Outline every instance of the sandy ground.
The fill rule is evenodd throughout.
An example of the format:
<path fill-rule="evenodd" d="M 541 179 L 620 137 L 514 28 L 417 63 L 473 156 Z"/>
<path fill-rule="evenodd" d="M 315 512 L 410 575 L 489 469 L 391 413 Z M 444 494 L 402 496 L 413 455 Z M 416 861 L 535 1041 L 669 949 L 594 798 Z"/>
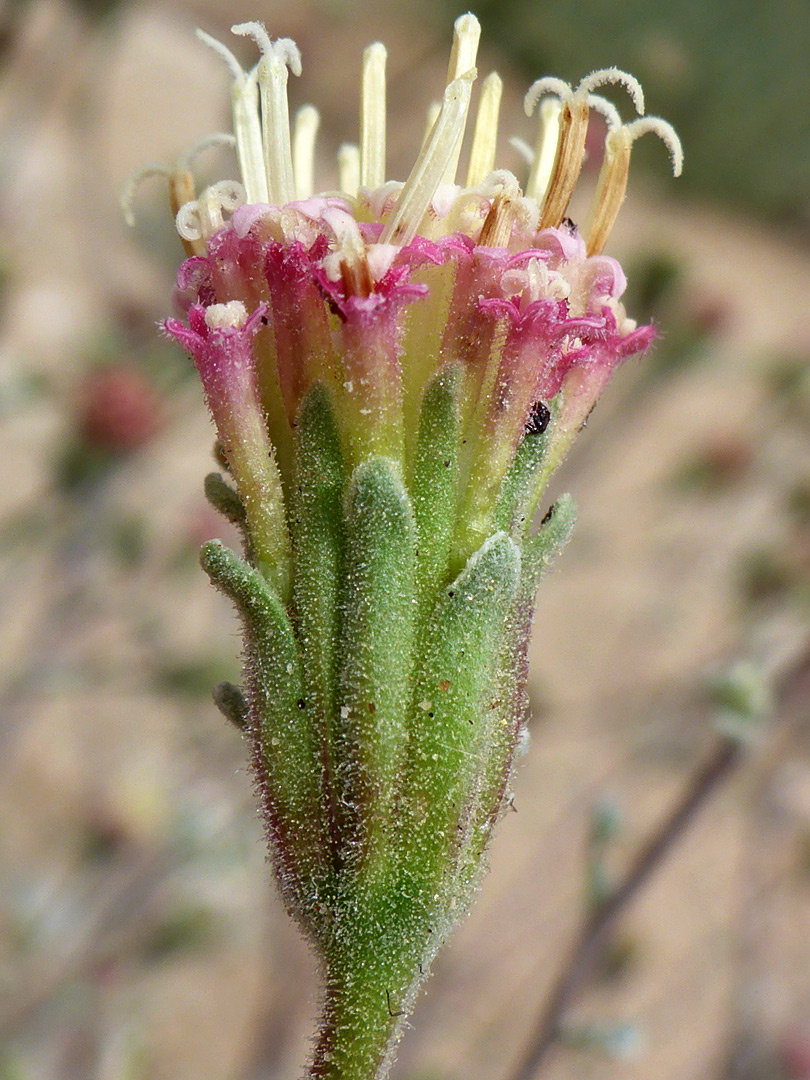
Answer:
<path fill-rule="evenodd" d="M 190 33 L 196 23 L 216 32 L 252 13 L 243 5 L 225 15 L 212 4 L 132 6 L 105 40 L 57 0 L 29 4 L 0 73 L 2 256 L 9 266 L 0 343 L 3 478 L 0 648 L 6 673 L 0 746 L 0 992 L 0 1076 L 54 1080 L 268 1080 L 297 1074 L 311 1037 L 317 983 L 309 958 L 270 888 L 240 737 L 226 728 L 204 691 L 207 683 L 236 672 L 235 622 L 195 567 L 194 546 L 209 535 L 229 536 L 202 503 L 201 478 L 209 468 L 211 431 L 194 381 L 176 378 L 165 397 L 159 434 L 81 495 L 56 485 L 53 464 L 75 433 L 75 407 L 89 359 L 148 353 L 152 322 L 167 311 L 175 250 L 157 187 L 139 197 L 140 223 L 133 238 L 119 221 L 114 194 L 135 165 L 166 158 L 224 122 L 225 75 Z M 554 488 L 573 491 L 582 511 L 574 539 L 542 588 L 532 652 L 532 746 L 515 780 L 515 808 L 503 821 L 476 908 L 439 962 L 401 1049 L 398 1076 L 477 1079 L 503 1076 L 522 1048 L 583 911 L 585 839 L 594 802 L 611 797 L 621 806 L 624 825 L 609 855 L 616 874 L 670 805 L 715 734 L 705 679 L 740 657 L 753 657 L 778 674 L 807 648 L 810 541 L 807 520 L 787 513 L 791 494 L 810 485 L 810 394 L 805 383 L 778 397 L 770 373 L 780 358 L 810 361 L 808 253 L 788 239 L 712 209 L 669 202 L 667 191 L 635 191 L 611 245 L 613 254 L 664 253 L 683 269 L 668 312 L 675 324 L 721 313 L 689 364 L 653 379 L 636 367 L 618 377 Z M 595 978 L 572 1009 L 572 1026 L 633 1024 L 639 1032 L 637 1054 L 628 1058 L 560 1047 L 545 1068 L 546 1076 L 691 1080 L 727 1075 L 736 1051 L 743 1076 L 805 1077 L 795 1051 L 810 1046 L 810 745 L 806 711 L 762 728 L 744 768 L 713 799 L 621 921 L 614 952 L 625 959 L 611 978 Z M 441 84 L 444 60 L 431 33 L 383 5 L 328 6 L 264 4 L 267 25 L 298 38 L 308 62 L 303 90 L 323 107 L 326 151 L 350 135 L 361 45 L 380 35 L 391 48 L 393 160 L 404 165 L 422 127 L 422 109 Z M 710 462 L 713 482 L 687 488 L 683 471 Z M 506 83 L 514 117 L 522 87 Z M 47 389 L 25 390 L 32 371 Z M 664 322 L 664 350 L 677 332 Z"/>

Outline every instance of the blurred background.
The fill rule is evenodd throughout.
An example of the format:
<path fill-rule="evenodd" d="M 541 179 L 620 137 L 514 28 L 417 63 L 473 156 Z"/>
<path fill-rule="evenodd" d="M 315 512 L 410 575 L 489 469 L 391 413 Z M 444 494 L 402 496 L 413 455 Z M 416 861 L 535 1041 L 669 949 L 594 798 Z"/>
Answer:
<path fill-rule="evenodd" d="M 531 137 L 520 99 L 530 80 L 547 73 L 575 80 L 593 68 L 617 63 L 642 78 L 650 110 L 676 123 L 687 151 L 683 180 L 671 181 L 664 147 L 645 139 L 634 156 L 630 195 L 609 246 L 631 277 L 630 311 L 662 331 L 653 355 L 619 373 L 554 487 L 571 490 L 582 510 L 575 537 L 540 591 L 530 690 L 532 736 L 473 916 L 440 959 L 403 1044 L 396 1075 L 413 1080 L 504 1080 L 544 1026 L 539 1015 L 560 973 L 573 972 L 538 1077 L 810 1080 L 810 1036 L 810 464 L 810 10 L 805 0 L 577 0 L 479 0 L 484 34 L 480 73 L 497 68 L 506 81 L 500 164 L 521 169 L 507 136 Z M 304 75 L 290 86 L 294 103 L 312 100 L 323 112 L 319 184 L 330 188 L 336 146 L 355 135 L 360 51 L 375 38 L 389 45 L 390 176 L 403 177 L 418 145 L 426 107 L 441 91 L 456 4 L 311 0 L 168 3 L 35 0 L 0 4 L 0 496 L 0 705 L 0 1080 L 273 1080 L 298 1074 L 311 1037 L 318 985 L 311 961 L 271 890 L 241 737 L 214 711 L 211 684 L 238 676 L 236 623 L 196 566 L 198 543 L 213 536 L 236 540 L 202 499 L 213 435 L 189 361 L 157 337 L 181 254 L 160 180 L 138 190 L 135 229 L 124 227 L 116 198 L 130 172 L 146 162 L 174 162 L 193 142 L 228 123 L 225 67 L 192 36 L 196 25 L 227 41 L 230 23 L 260 17 L 273 35 L 295 37 L 304 53 Z M 587 922 L 616 887 L 625 892 L 611 923 L 589 940 Z M 235 175 L 229 158 L 213 150 L 199 161 L 200 178 Z M 631 888 L 648 837 L 662 840 Z M 582 187 L 592 185 L 600 151 L 595 139 Z M 574 948 L 584 919 L 587 949 Z M 690 815 L 672 816 L 694 794 Z"/>

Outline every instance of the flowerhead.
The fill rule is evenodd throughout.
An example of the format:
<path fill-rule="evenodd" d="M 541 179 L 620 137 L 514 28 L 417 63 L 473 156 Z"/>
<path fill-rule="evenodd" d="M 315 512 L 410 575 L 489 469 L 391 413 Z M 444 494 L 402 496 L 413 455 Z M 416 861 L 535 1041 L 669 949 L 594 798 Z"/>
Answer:
<path fill-rule="evenodd" d="M 522 186 L 513 173 L 495 166 L 502 81 L 495 72 L 484 78 L 472 109 L 480 28 L 473 14 L 457 19 L 445 91 L 429 116 L 424 140 L 411 172 L 403 181 L 386 173 L 386 50 L 377 42 L 363 53 L 358 144 L 340 147 L 334 190 L 315 195 L 312 176 L 319 113 L 305 104 L 289 123 L 288 78 L 301 72 L 300 52 L 289 39 L 271 40 L 261 23 L 239 24 L 233 33 L 255 40 L 259 61 L 246 72 L 225 45 L 199 31 L 199 38 L 222 56 L 232 75 L 233 136 L 214 137 L 234 144 L 241 180 L 217 182 L 195 196 L 189 162 L 168 173 L 177 229 L 190 256 L 180 269 L 177 295 L 189 322 L 167 321 L 166 327 L 194 356 L 229 464 L 261 535 L 282 535 L 281 502 L 292 477 L 293 435 L 301 402 L 314 383 L 325 383 L 333 398 L 347 458 L 355 464 L 370 454 L 386 455 L 408 479 L 423 393 L 441 368 L 458 367 L 464 430 L 456 537 L 458 564 L 489 534 L 496 497 L 525 432 L 542 421 L 549 424 L 544 479 L 558 463 L 618 363 L 651 344 L 653 328 L 636 325 L 621 305 L 626 279 L 617 261 L 601 253 L 624 198 L 632 143 L 648 130 L 664 139 L 678 174 L 682 156 L 678 138 L 666 121 L 644 116 L 643 92 L 634 78 L 614 68 L 593 72 L 574 88 L 555 78 L 541 78 L 526 93 L 526 112 L 540 117 L 535 147 L 522 146 L 529 168 Z M 604 158 L 587 224 L 581 231 L 564 216 L 582 167 L 589 116 L 596 110 L 608 127 Z M 595 92 L 607 82 L 622 85 L 638 118 L 624 123 L 614 105 Z M 268 559 L 285 561 L 285 544 L 269 542 Z M 464 174 L 458 167 L 465 138 L 468 144 Z"/>
<path fill-rule="evenodd" d="M 488 74 L 472 109 L 479 24 L 468 14 L 457 20 L 446 85 L 409 176 L 391 180 L 386 167 L 385 48 L 375 43 L 363 53 L 359 145 L 340 148 L 334 191 L 314 193 L 313 170 L 318 113 L 306 104 L 289 120 L 288 81 L 301 70 L 298 49 L 289 39 L 272 41 L 258 22 L 232 28 L 258 45 L 259 62 L 246 72 L 226 47 L 201 33 L 232 71 L 233 134 L 209 139 L 166 175 L 177 228 L 189 256 L 178 273 L 177 299 L 187 318 L 166 320 L 166 330 L 194 356 L 236 493 L 217 474 L 208 481 L 208 497 L 244 530 L 247 561 L 211 542 L 201 557 L 212 580 L 234 599 L 245 628 L 244 696 L 231 686 L 218 696 L 248 733 L 276 871 L 287 905 L 317 947 L 327 981 L 324 1020 L 310 1075 L 318 1078 L 383 1077 L 403 1020 L 440 944 L 469 902 L 491 831 L 508 802 L 509 777 L 524 723 L 528 642 L 536 582 L 573 522 L 572 502 L 560 500 L 535 533 L 529 528 L 542 491 L 618 363 L 650 345 L 653 328 L 636 326 L 622 307 L 625 274 L 602 250 L 623 200 L 632 143 L 647 130 L 661 135 L 680 171 L 680 143 L 668 123 L 645 116 L 642 89 L 632 77 L 612 68 L 592 73 L 574 88 L 554 78 L 541 78 L 527 93 L 526 108 L 540 117 L 524 183 L 496 162 L 501 80 Z M 565 216 L 581 168 L 591 112 L 607 121 L 605 154 L 588 222 L 581 233 Z M 234 144 L 241 180 L 220 181 L 196 195 L 191 169 L 195 153 L 214 141 Z M 614 105 L 595 92 L 605 83 L 620 83 L 639 117 L 625 124 Z"/>

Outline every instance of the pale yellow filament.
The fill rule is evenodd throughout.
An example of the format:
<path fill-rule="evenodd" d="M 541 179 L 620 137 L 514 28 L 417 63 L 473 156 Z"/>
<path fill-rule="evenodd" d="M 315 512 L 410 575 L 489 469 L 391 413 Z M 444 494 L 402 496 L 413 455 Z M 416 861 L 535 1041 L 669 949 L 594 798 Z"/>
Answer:
<path fill-rule="evenodd" d="M 481 30 L 480 24 L 475 16 L 469 13 L 459 17 L 454 24 L 454 37 L 448 69 L 447 80 L 448 86 L 462 78 L 475 69 L 477 53 Z M 457 123 L 457 131 L 451 153 L 448 156 L 439 184 L 450 184 L 455 182 L 471 95 L 468 89 L 461 117 Z"/>
<path fill-rule="evenodd" d="M 360 184 L 365 187 L 376 188 L 384 185 L 386 166 L 386 77 L 385 72 L 387 53 L 382 43 L 375 43 L 365 49 L 363 56 L 360 115 Z"/>
<path fill-rule="evenodd" d="M 357 145 L 345 143 L 339 147 L 337 157 L 339 185 L 340 190 L 351 197 L 357 196 L 360 180 L 360 153 Z"/>
<path fill-rule="evenodd" d="M 561 100 L 554 98 L 547 98 L 542 101 L 539 111 L 540 118 L 538 136 L 526 189 L 526 195 L 540 203 L 548 188 L 554 166 L 559 138 L 560 118 L 562 107 Z"/>
<path fill-rule="evenodd" d="M 605 144 L 605 151 L 586 229 L 586 247 L 588 255 L 598 255 L 602 250 L 625 199 L 629 170 L 630 155 L 633 142 L 643 134 L 650 132 L 658 135 L 666 145 L 671 155 L 674 176 L 680 175 L 683 162 L 683 152 L 680 140 L 671 124 L 657 117 L 645 117 L 608 131 Z"/>
<path fill-rule="evenodd" d="M 499 112 L 503 87 L 503 83 L 497 72 L 492 72 L 482 81 L 480 97 L 476 118 L 466 180 L 466 187 L 477 187 L 495 169 Z"/>
<path fill-rule="evenodd" d="M 316 139 L 321 116 L 313 105 L 304 105 L 298 111 L 295 118 L 292 150 L 296 197 L 301 200 L 310 197 L 314 192 L 314 162 Z"/>
<path fill-rule="evenodd" d="M 420 153 L 380 237 L 380 243 L 391 243 L 404 246 L 413 239 L 447 168 L 448 160 L 454 156 L 459 129 L 463 129 L 469 103 L 471 82 L 475 72 L 468 72 L 464 76 L 450 83 L 445 92 L 441 110 L 427 142 Z"/>

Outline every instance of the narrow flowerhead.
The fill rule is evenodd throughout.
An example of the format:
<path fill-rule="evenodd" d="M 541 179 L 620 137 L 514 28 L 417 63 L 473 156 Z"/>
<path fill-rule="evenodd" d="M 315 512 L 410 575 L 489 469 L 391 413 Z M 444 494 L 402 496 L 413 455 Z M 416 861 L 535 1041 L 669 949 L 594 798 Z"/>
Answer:
<path fill-rule="evenodd" d="M 624 198 L 632 145 L 646 131 L 662 138 L 680 172 L 681 144 L 666 121 L 644 116 L 644 95 L 634 78 L 614 68 L 593 72 L 575 87 L 546 76 L 526 95 L 526 112 L 539 118 L 524 177 L 498 166 L 501 79 L 489 73 L 475 94 L 480 26 L 472 14 L 457 19 L 445 88 L 429 115 L 421 148 L 407 177 L 392 180 L 387 165 L 386 50 L 374 43 L 363 52 L 358 143 L 339 148 L 333 190 L 315 193 L 314 170 L 319 114 L 304 104 L 290 121 L 289 79 L 302 71 L 298 48 L 250 21 L 233 28 L 259 55 L 247 71 L 225 45 L 199 33 L 230 71 L 233 135 L 212 136 L 173 167 L 154 166 L 134 179 L 156 172 L 167 177 L 176 226 L 189 257 L 180 268 L 176 298 L 186 320 L 168 319 L 164 327 L 194 358 L 236 493 L 219 473 L 207 478 L 207 496 L 245 534 L 245 560 L 212 541 L 203 548 L 202 563 L 213 582 L 233 599 L 245 629 L 244 691 L 221 686 L 217 700 L 247 732 L 277 878 L 287 905 L 315 946 L 325 974 L 324 1018 L 309 1074 L 311 1080 L 382 1080 L 405 1018 L 438 949 L 471 900 L 493 828 L 507 805 L 512 766 L 524 727 L 529 638 L 537 581 L 573 525 L 573 500 L 563 495 L 534 532 L 532 520 L 543 489 L 618 363 L 650 345 L 653 328 L 636 326 L 621 304 L 626 281 L 619 263 L 602 253 Z M 581 171 L 591 113 L 607 125 L 604 159 L 584 232 L 565 217 Z M 194 156 L 213 143 L 233 143 L 241 176 L 194 192 Z M 634 118 L 624 123 L 615 105 L 597 92 L 607 83 L 627 93 Z"/>
<path fill-rule="evenodd" d="M 602 253 L 625 196 L 631 147 L 642 133 L 656 133 L 668 147 L 676 176 L 683 162 L 679 139 L 666 121 L 645 115 L 644 95 L 635 78 L 613 67 L 592 72 L 575 87 L 549 76 L 534 82 L 526 96 L 526 113 L 538 117 L 535 146 L 522 145 L 528 168 L 522 180 L 496 164 L 502 82 L 495 72 L 484 78 L 474 102 L 479 22 L 468 13 L 457 20 L 444 93 L 429 114 L 424 140 L 409 176 L 390 179 L 386 163 L 386 49 L 379 43 L 368 46 L 361 60 L 359 142 L 339 149 L 333 190 L 314 195 L 314 166 L 319 113 L 305 104 L 289 119 L 289 76 L 301 74 L 301 55 L 291 39 L 272 40 L 261 23 L 249 22 L 232 27 L 259 50 L 256 64 L 245 71 L 229 48 L 200 31 L 200 40 L 221 55 L 232 77 L 233 136 L 213 137 L 235 145 L 241 181 L 221 180 L 195 195 L 189 159 L 174 170 L 166 168 L 178 231 L 190 257 L 180 270 L 178 298 L 188 313 L 189 328 L 169 319 L 166 329 L 193 353 L 229 460 L 240 422 L 250 429 L 246 440 L 256 447 L 255 416 L 262 415 L 271 452 L 229 461 L 239 487 L 274 489 L 279 503 L 291 481 L 294 432 L 300 403 L 314 383 L 324 383 L 332 396 L 347 460 L 356 464 L 373 453 L 396 461 L 406 484 L 413 468 L 414 439 L 425 391 L 440 369 L 458 366 L 463 433 L 455 540 L 459 564 L 489 535 L 499 490 L 526 431 L 543 415 L 548 429 L 543 481 L 558 464 L 617 364 L 650 345 L 652 327 L 637 327 L 621 303 L 626 281 L 618 262 Z M 565 215 L 582 168 L 589 119 L 595 111 L 606 126 L 605 154 L 588 218 L 582 233 Z M 634 119 L 623 121 L 615 105 L 597 92 L 608 83 L 625 90 Z M 238 310 L 240 326 L 219 327 L 224 313 Z"/>

